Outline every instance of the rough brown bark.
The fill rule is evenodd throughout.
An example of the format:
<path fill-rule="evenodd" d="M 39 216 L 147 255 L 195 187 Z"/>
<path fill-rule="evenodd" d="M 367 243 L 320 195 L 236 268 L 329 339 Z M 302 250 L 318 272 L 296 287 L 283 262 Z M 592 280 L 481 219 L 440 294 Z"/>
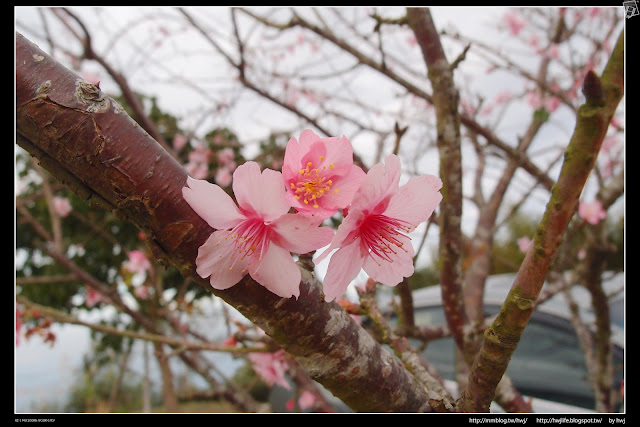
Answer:
<path fill-rule="evenodd" d="M 453 81 L 453 72 L 446 57 L 429 11 L 425 8 L 407 8 L 408 24 L 414 32 L 428 68 L 428 76 L 433 88 L 433 102 L 437 119 L 437 142 L 440 159 L 440 176 L 443 182 L 442 192 L 443 196 L 439 214 L 440 224 L 440 283 L 442 290 L 442 296 L 447 322 L 458 348 L 465 350 L 466 344 L 463 328 L 468 322 L 463 304 L 462 271 L 463 240 L 461 227 L 462 209 L 462 165 L 460 143 L 460 122 L 458 114 L 459 95 Z"/>
<path fill-rule="evenodd" d="M 160 263 L 178 268 L 181 273 L 206 289 L 211 290 L 207 281 L 199 278 L 195 272 L 195 260 L 198 248 L 213 230 L 183 201 L 182 190 L 188 176 L 182 166 L 128 116 L 115 101 L 62 66 L 22 36 L 16 33 L 16 141 L 50 172 L 88 202 L 110 209 L 130 220 L 147 233 L 150 247 Z M 320 285 L 310 272 L 304 270 L 299 299 L 281 299 L 247 277 L 229 290 L 214 292 L 261 328 L 298 361 L 311 377 L 322 384 L 356 411 L 416 412 L 429 410 L 430 392 L 363 329 L 336 303 L 326 303 Z"/>

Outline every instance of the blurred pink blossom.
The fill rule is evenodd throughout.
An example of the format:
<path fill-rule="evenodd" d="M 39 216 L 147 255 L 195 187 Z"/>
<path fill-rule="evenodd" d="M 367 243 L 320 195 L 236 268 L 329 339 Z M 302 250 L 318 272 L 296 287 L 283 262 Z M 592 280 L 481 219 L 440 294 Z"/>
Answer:
<path fill-rule="evenodd" d="M 545 52 L 545 55 L 550 58 L 553 59 L 558 59 L 559 57 L 559 48 L 558 44 L 553 43 Z"/>
<path fill-rule="evenodd" d="M 208 175 L 208 167 L 206 163 L 188 163 L 185 165 L 185 169 L 189 175 L 196 179 L 206 179 Z"/>
<path fill-rule="evenodd" d="M 582 247 L 579 251 L 577 256 L 579 260 L 584 260 L 586 257 L 586 250 L 583 248 Z"/>
<path fill-rule="evenodd" d="M 134 292 L 135 296 L 139 298 L 140 299 L 147 299 L 149 295 L 149 288 L 150 287 L 142 285 L 144 286 L 139 286 L 135 288 Z"/>
<path fill-rule="evenodd" d="M 93 289 L 89 288 L 87 288 L 87 292 L 85 295 L 85 302 L 86 306 L 90 308 L 94 306 L 100 302 L 103 301 L 101 294 L 97 291 Z"/>
<path fill-rule="evenodd" d="M 307 390 L 303 391 L 303 392 L 298 400 L 298 404 L 302 410 L 310 409 L 314 406 L 317 399 L 315 395 L 311 392 Z"/>
<path fill-rule="evenodd" d="M 598 200 L 594 200 L 590 202 L 580 201 L 579 208 L 579 214 L 582 219 L 589 223 L 593 225 L 598 224 L 602 220 L 606 218 L 606 212 L 602 207 L 602 203 Z"/>
<path fill-rule="evenodd" d="M 177 133 L 174 137 L 173 141 L 172 143 L 174 148 L 179 151 L 187 144 L 187 138 L 183 135 L 179 133 Z"/>
<path fill-rule="evenodd" d="M 228 147 L 217 152 L 217 155 L 219 163 L 223 165 L 226 165 L 232 162 L 235 158 L 235 154 L 232 148 Z"/>
<path fill-rule="evenodd" d="M 215 179 L 216 184 L 222 187 L 226 187 L 230 185 L 232 181 L 232 174 L 226 167 L 222 167 L 217 170 L 216 174 Z"/>
<path fill-rule="evenodd" d="M 509 11 L 503 15 L 503 23 L 505 24 L 512 35 L 517 36 L 520 32 L 526 25 L 525 21 L 519 17 L 517 13 L 513 11 Z"/>
<path fill-rule="evenodd" d="M 523 236 L 517 240 L 518 245 L 521 252 L 526 253 L 529 248 L 531 244 L 531 240 L 529 237 Z"/>
<path fill-rule="evenodd" d="M 291 397 L 285 404 L 285 409 L 288 411 L 293 411 L 295 403 L 295 397 Z"/>
<path fill-rule="evenodd" d="M 142 252 L 138 250 L 133 250 L 129 252 L 129 259 L 123 263 L 123 268 L 133 273 L 142 273 L 151 269 L 151 265 L 146 255 Z"/>
<path fill-rule="evenodd" d="M 185 166 L 185 168 L 192 177 L 196 179 L 205 179 L 209 174 L 208 166 L 212 153 L 211 149 L 206 148 L 202 145 L 196 145 L 193 150 L 189 153 L 188 162 Z"/>
<path fill-rule="evenodd" d="M 560 99 L 554 96 L 550 96 L 545 99 L 544 102 L 545 109 L 550 113 L 554 112 L 559 106 L 560 104 Z"/>
<path fill-rule="evenodd" d="M 224 340 L 221 344 L 221 345 L 226 346 L 235 346 L 239 343 L 233 335 L 230 335 L 229 337 Z"/>
<path fill-rule="evenodd" d="M 288 367 L 284 350 L 280 350 L 271 353 L 267 352 L 257 352 L 249 354 L 248 357 L 255 371 L 269 387 L 272 387 L 276 384 L 288 390 L 290 389 L 290 385 L 286 379 L 285 374 Z"/>
<path fill-rule="evenodd" d="M 502 104 L 510 100 L 513 96 L 513 95 L 510 90 L 506 90 L 501 92 L 496 96 L 495 103 L 498 104 Z"/>
<path fill-rule="evenodd" d="M 67 198 L 55 196 L 52 201 L 55 212 L 62 217 L 68 216 L 72 210 L 71 204 Z"/>
<path fill-rule="evenodd" d="M 540 95 L 538 91 L 537 90 L 528 91 L 525 97 L 528 104 L 532 107 L 537 110 L 538 109 L 542 106 L 542 100 Z"/>
<path fill-rule="evenodd" d="M 615 148 L 621 148 L 619 147 L 618 146 L 618 138 L 616 135 L 612 135 L 605 138 L 601 146 L 601 152 L 608 154 L 613 153 L 611 152 L 616 152 L 617 150 L 614 151 Z"/>

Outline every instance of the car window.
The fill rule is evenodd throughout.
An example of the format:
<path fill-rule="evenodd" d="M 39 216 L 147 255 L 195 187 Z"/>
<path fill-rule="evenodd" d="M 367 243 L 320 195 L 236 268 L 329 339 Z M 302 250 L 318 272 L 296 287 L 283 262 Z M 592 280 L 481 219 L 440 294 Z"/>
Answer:
<path fill-rule="evenodd" d="M 569 321 L 546 313 L 534 312 L 508 367 L 507 373 L 519 391 L 525 395 L 586 408 L 594 409 L 594 394 L 589 385 L 585 360 L 577 337 Z M 434 340 L 429 343 L 423 353 L 428 361 L 433 364 L 445 379 L 455 380 L 454 362 L 455 354 L 455 344 L 451 338 Z M 445 322 L 443 310 L 440 306 L 423 308 L 416 310 L 416 325 L 439 325 Z M 623 373 L 623 352 L 619 349 L 614 354 L 615 382 L 620 385 Z M 497 313 L 498 307 L 487 307 L 487 315 Z"/>

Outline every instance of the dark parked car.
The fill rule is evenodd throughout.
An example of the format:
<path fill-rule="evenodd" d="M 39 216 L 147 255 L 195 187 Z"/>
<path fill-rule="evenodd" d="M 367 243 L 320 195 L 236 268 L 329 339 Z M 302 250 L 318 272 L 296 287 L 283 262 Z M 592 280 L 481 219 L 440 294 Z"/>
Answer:
<path fill-rule="evenodd" d="M 584 354 L 570 319 L 565 296 L 559 293 L 536 308 L 511 359 L 506 373 L 521 393 L 533 398 L 534 411 L 542 412 L 577 412 L 595 408 L 594 393 L 589 384 Z M 603 285 L 607 293 L 616 293 L 610 301 L 614 379 L 615 388 L 619 391 L 624 372 L 624 272 L 615 275 L 609 274 Z M 416 323 L 424 325 L 436 325 L 445 323 L 440 290 L 437 286 L 414 291 L 414 300 Z M 445 379 L 454 380 L 454 363 L 455 345 L 451 338 L 436 340 L 430 343 L 424 353 L 426 359 L 435 366 Z M 505 274 L 488 277 L 484 298 L 486 315 L 493 315 L 498 312 L 515 278 L 515 274 Z M 572 295 L 580 309 L 580 316 L 585 323 L 592 324 L 594 319 L 588 292 L 582 286 L 573 286 Z"/>
<path fill-rule="evenodd" d="M 560 292 L 536 308 L 512 357 L 506 373 L 520 392 L 531 399 L 534 411 L 542 413 L 573 413 L 593 411 L 595 407 L 593 389 L 589 386 L 585 357 L 570 319 L 565 297 Z M 624 273 L 608 275 L 603 285 L 607 294 L 616 293 L 610 300 L 613 363 L 615 389 L 619 391 L 624 375 Z M 443 338 L 430 342 L 423 354 L 445 379 L 451 391 L 455 396 L 455 345 L 452 338 Z M 415 322 L 419 325 L 441 325 L 445 322 L 439 285 L 414 291 Z M 496 314 L 503 303 L 516 274 L 504 274 L 489 277 L 486 284 L 484 298 L 486 316 Z M 579 307 L 582 320 L 591 325 L 594 318 L 588 293 L 582 286 L 573 286 L 572 295 Z M 284 404 L 291 396 L 291 392 L 275 386 L 271 398 L 272 410 L 286 412 Z M 350 410 L 335 398 L 338 410 Z M 502 409 L 495 405 L 490 410 L 498 412 Z"/>

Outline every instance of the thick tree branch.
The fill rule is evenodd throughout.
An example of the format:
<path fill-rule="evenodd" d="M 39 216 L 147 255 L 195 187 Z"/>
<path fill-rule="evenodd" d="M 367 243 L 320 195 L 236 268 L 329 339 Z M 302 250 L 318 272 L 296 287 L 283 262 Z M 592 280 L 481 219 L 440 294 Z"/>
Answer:
<path fill-rule="evenodd" d="M 425 8 L 407 8 L 408 24 L 414 32 L 428 68 L 428 76 L 433 88 L 433 102 L 437 118 L 437 143 L 440 156 L 440 176 L 443 182 L 443 200 L 440 206 L 440 254 L 440 279 L 444 308 L 448 324 L 458 348 L 464 349 L 466 345 L 463 327 L 468 323 L 463 303 L 462 276 L 462 260 L 463 242 L 461 226 L 462 208 L 462 169 L 460 130 L 458 111 L 459 95 L 453 81 L 453 72 L 445 55 L 429 10 Z"/>

